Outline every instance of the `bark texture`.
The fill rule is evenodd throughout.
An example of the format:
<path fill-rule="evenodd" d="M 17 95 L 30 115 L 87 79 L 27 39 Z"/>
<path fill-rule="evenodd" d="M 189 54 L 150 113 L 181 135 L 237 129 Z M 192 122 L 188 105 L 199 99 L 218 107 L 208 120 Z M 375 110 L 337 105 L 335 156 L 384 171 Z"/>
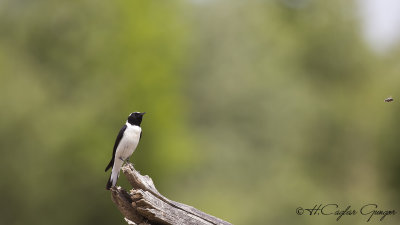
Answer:
<path fill-rule="evenodd" d="M 133 188 L 128 192 L 120 187 L 115 187 L 111 188 L 111 194 L 112 200 L 123 215 L 127 223 L 132 225 L 136 224 L 140 225 L 151 224 L 174 224 L 215 225 L 230 225 L 230 223 L 203 212 L 191 206 L 176 202 L 168 199 L 159 193 L 150 177 L 146 175 L 144 176 L 134 169 L 131 163 L 122 166 L 122 171 Z"/>

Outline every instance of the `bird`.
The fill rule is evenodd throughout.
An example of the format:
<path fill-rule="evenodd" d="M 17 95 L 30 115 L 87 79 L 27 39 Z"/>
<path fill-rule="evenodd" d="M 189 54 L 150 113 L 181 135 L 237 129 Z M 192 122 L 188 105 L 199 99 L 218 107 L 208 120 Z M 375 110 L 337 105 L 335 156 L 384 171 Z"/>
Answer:
<path fill-rule="evenodd" d="M 115 143 L 113 149 L 112 157 L 109 163 L 105 169 L 106 173 L 108 169 L 113 168 L 109 179 L 106 185 L 107 190 L 116 185 L 119 176 L 120 170 L 124 162 L 129 162 L 130 157 L 137 147 L 142 136 L 142 130 L 140 126 L 145 112 L 142 113 L 138 112 L 134 112 L 129 115 L 127 120 L 124 126 L 120 130 L 116 138 Z"/>
<path fill-rule="evenodd" d="M 391 97 L 389 97 L 385 99 L 384 102 L 391 102 L 395 100 Z"/>

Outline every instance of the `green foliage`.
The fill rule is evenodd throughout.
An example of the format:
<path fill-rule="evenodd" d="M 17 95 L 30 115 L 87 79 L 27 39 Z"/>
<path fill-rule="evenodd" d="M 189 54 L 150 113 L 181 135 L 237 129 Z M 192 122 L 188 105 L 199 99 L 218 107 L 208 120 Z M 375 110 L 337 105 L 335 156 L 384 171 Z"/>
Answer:
<path fill-rule="evenodd" d="M 143 125 L 144 133 L 142 142 L 133 160 L 138 169 L 153 176 L 162 185 L 168 177 L 193 160 L 189 157 L 191 153 L 190 136 L 185 133 L 184 105 L 180 92 L 182 76 L 178 71 L 183 58 L 182 51 L 185 25 L 173 6 L 149 1 L 135 4 L 122 1 L 112 4 L 104 2 L 78 1 L 62 3 L 43 1 L 30 5 L 21 5 L 13 0 L 2 4 L 1 24 L 8 32 L 2 35 L 0 44 L 1 70 L 1 143 L 4 155 L 2 162 L 3 179 L 1 190 L 10 205 L 5 204 L 0 217 L 0 224 L 63 224 L 114 223 L 122 219 L 110 201 L 109 194 L 104 188 L 109 175 L 103 172 L 110 158 L 116 135 L 131 111 L 147 111 Z"/>

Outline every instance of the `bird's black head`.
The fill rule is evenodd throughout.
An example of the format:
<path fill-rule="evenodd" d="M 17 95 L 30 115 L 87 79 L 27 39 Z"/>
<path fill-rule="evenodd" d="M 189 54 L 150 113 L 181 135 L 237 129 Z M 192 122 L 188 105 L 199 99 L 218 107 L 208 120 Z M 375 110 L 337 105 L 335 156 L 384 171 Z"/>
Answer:
<path fill-rule="evenodd" d="M 140 126 L 141 122 L 142 122 L 142 118 L 145 113 L 143 112 L 144 113 L 136 112 L 135 112 L 130 114 L 127 121 L 132 125 Z"/>

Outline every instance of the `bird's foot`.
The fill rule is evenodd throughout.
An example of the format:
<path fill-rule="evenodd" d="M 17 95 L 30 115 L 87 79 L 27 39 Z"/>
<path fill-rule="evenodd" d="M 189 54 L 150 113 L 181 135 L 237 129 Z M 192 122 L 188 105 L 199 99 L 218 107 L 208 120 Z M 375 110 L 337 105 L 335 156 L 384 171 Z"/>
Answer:
<path fill-rule="evenodd" d="M 131 162 L 129 162 L 129 158 L 130 157 L 126 158 L 124 162 L 126 163 L 124 164 L 132 164 L 133 167 L 135 165 Z"/>

